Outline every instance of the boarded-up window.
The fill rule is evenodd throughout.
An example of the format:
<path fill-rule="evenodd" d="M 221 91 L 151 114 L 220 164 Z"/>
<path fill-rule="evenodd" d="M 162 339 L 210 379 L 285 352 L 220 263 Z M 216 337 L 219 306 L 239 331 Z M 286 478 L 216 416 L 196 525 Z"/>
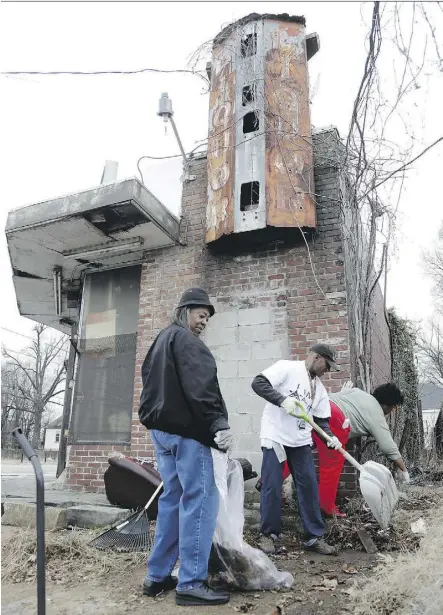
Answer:
<path fill-rule="evenodd" d="M 85 279 L 83 307 L 78 348 L 80 353 L 77 372 L 72 421 L 72 442 L 93 443 L 129 443 L 131 431 L 137 331 L 140 284 L 140 267 L 136 266 L 90 274 Z"/>

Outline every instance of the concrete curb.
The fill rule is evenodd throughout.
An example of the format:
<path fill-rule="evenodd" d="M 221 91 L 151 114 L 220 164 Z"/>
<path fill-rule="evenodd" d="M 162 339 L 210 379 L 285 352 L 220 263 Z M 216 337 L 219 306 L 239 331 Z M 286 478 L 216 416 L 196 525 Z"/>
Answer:
<path fill-rule="evenodd" d="M 2 525 L 9 525 L 24 528 L 36 528 L 36 505 L 28 503 L 18 503 L 4 502 L 4 514 L 1 519 Z M 62 508 L 50 507 L 45 507 L 45 530 L 49 530 L 65 529 L 67 526 L 67 510 Z"/>

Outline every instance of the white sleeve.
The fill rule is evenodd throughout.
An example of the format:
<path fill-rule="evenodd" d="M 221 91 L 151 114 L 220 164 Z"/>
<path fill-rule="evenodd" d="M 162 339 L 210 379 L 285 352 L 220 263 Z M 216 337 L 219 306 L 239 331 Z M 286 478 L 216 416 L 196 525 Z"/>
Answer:
<path fill-rule="evenodd" d="M 279 391 L 279 387 L 282 386 L 286 379 L 287 375 L 287 369 L 286 365 L 289 361 L 280 360 L 275 363 L 261 372 L 264 377 L 266 377 L 274 388 Z"/>
<path fill-rule="evenodd" d="M 318 401 L 313 408 L 313 416 L 320 418 L 330 418 L 331 414 L 329 398 L 323 384 L 321 384 L 320 397 Z"/>

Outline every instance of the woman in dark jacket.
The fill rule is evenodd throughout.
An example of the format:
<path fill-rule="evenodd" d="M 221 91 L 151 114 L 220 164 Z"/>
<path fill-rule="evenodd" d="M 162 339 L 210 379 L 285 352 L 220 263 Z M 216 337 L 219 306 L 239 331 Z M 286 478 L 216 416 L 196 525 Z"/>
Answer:
<path fill-rule="evenodd" d="M 153 596 L 176 587 L 176 601 L 178 605 L 223 604 L 229 601 L 229 593 L 214 590 L 207 585 L 208 563 L 218 510 L 218 494 L 214 478 L 211 447 L 226 451 L 230 448 L 232 440 L 226 407 L 219 388 L 215 361 L 210 351 L 199 338 L 215 311 L 206 292 L 199 288 L 191 288 L 184 293 L 176 310 L 173 322 L 160 332 L 150 349 L 142 366 L 143 387 L 139 412 L 140 421 L 149 431 L 156 450 L 159 471 L 164 484 L 164 490 L 160 498 L 154 547 L 148 562 L 148 572 L 144 582 L 144 594 Z M 180 563 L 178 580 L 170 575 L 179 557 Z"/>

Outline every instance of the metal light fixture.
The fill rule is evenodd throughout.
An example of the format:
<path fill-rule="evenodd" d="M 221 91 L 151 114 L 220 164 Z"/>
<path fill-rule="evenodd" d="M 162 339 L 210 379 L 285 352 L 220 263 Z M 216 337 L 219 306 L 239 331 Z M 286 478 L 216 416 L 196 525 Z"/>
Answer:
<path fill-rule="evenodd" d="M 173 118 L 172 102 L 167 93 L 162 93 L 161 97 L 159 101 L 159 110 L 157 114 L 164 119 L 162 120 L 166 123 L 170 121 L 182 155 L 184 163 L 184 173 L 182 177 L 182 181 L 192 181 L 196 179 L 196 175 L 191 175 L 189 172 L 189 162 L 187 158 L 174 121 Z"/>
<path fill-rule="evenodd" d="M 62 279 L 62 267 L 54 267 L 53 272 L 54 296 L 54 302 L 56 314 L 58 317 L 62 311 L 62 299 L 61 295 Z"/>
<path fill-rule="evenodd" d="M 99 255 L 104 255 L 111 254 L 135 247 L 142 246 L 144 242 L 140 236 L 124 242 L 116 242 L 112 244 L 107 244 L 84 249 L 79 251 L 70 251 L 63 254 L 64 258 L 67 259 L 92 258 Z"/>

